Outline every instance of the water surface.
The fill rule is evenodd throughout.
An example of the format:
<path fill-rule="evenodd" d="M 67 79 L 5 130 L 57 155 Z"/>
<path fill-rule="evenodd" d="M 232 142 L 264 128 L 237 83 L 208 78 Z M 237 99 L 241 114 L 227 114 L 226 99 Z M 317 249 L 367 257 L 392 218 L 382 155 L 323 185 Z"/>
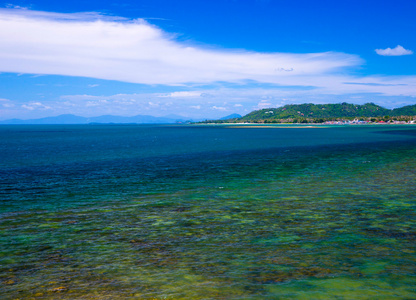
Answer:
<path fill-rule="evenodd" d="M 324 299 L 416 299 L 416 211 L 416 128 L 412 126 L 360 126 L 305 128 L 238 128 L 221 126 L 80 125 L 0 126 L 0 293 L 4 299 Z"/>

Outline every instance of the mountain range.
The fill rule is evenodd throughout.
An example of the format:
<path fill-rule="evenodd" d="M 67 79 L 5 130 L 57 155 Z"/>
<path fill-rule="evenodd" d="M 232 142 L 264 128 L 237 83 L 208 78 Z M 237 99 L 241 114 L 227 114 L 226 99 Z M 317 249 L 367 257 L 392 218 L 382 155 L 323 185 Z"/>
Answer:
<path fill-rule="evenodd" d="M 24 120 L 20 119 L 11 119 L 0 121 L 0 124 L 112 124 L 110 123 L 119 124 L 168 124 L 179 123 L 200 122 L 206 119 L 188 119 L 182 116 L 173 114 L 162 117 L 158 117 L 147 115 L 138 115 L 130 117 L 107 115 L 92 117 L 83 117 L 70 114 L 63 114 L 58 116 Z M 219 119 L 223 120 L 239 118 L 242 116 L 238 114 L 232 114 Z"/>
<path fill-rule="evenodd" d="M 83 117 L 70 114 L 64 114 L 58 116 L 24 120 L 18 119 L 12 119 L 1 121 L 0 120 L 0 124 L 80 124 L 103 123 L 109 123 L 126 124 L 130 123 L 141 124 L 156 124 L 179 123 L 198 121 L 202 120 L 189 120 L 182 116 L 174 115 L 170 115 L 162 117 L 158 117 L 147 115 L 138 115 L 130 117 L 117 116 L 111 115 L 106 115 L 94 117 Z"/>

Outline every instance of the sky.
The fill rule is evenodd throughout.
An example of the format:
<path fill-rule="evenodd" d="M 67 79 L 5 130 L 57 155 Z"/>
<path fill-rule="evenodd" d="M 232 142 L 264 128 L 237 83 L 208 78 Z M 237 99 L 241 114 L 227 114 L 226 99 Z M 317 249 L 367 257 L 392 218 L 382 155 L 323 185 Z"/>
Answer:
<path fill-rule="evenodd" d="M 416 1 L 356 0 L 341 1 L 317 0 L 182 0 L 170 1 L 164 0 L 106 1 L 88 0 L 78 1 L 25 0 L 0 3 L 0 120 L 15 118 L 28 119 L 70 114 L 88 117 L 104 115 L 132 116 L 137 115 L 169 116 L 174 115 L 197 119 L 203 118 L 214 119 L 237 113 L 244 115 L 256 109 L 278 107 L 288 104 L 312 103 L 319 104 L 347 102 L 357 104 L 372 102 L 387 108 L 392 108 L 416 104 Z"/>

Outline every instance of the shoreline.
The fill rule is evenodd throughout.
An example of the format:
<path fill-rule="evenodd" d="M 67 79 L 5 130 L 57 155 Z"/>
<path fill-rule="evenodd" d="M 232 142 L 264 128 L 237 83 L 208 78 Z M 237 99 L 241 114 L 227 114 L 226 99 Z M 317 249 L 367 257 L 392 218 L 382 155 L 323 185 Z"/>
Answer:
<path fill-rule="evenodd" d="M 354 123 L 351 124 L 347 123 L 338 124 L 310 123 L 277 123 L 273 124 L 267 123 L 194 123 L 190 125 L 207 126 L 223 126 L 228 127 L 251 128 L 325 128 L 345 126 L 409 126 L 416 125 L 416 123 L 404 123 L 406 124 L 398 123 Z"/>

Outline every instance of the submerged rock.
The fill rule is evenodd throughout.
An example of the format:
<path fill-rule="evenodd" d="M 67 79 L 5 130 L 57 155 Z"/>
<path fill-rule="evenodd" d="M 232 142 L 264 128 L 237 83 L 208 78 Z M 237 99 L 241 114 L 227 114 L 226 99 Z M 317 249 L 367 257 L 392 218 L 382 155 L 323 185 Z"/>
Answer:
<path fill-rule="evenodd" d="M 54 288 L 50 291 L 55 292 L 62 292 L 68 290 L 68 288 L 62 286 L 60 287 Z"/>

